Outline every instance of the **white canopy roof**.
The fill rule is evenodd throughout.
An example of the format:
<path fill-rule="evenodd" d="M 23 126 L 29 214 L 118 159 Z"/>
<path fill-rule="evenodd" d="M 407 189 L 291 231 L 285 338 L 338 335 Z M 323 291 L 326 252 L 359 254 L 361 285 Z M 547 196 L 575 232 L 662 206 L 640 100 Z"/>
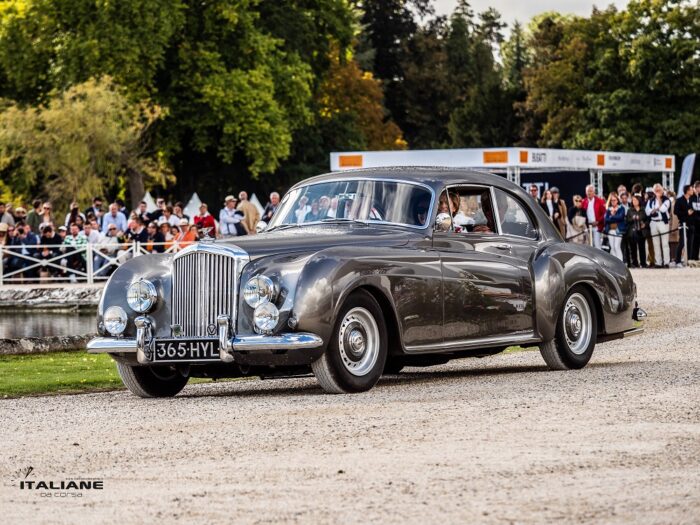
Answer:
<path fill-rule="evenodd" d="M 199 214 L 199 208 L 202 202 L 197 193 L 193 193 L 193 194 L 183 210 L 184 213 L 191 218 L 193 218 Z"/>
<path fill-rule="evenodd" d="M 506 171 L 510 168 L 532 171 L 580 171 L 596 170 L 615 173 L 626 172 L 674 172 L 676 158 L 672 155 L 596 151 L 529 148 L 514 148 L 508 148 L 417 150 L 395 151 L 371 151 L 337 152 L 331 153 L 330 160 L 331 171 L 348 169 L 397 166 L 420 166 L 465 167 L 484 169 L 491 171 Z"/>

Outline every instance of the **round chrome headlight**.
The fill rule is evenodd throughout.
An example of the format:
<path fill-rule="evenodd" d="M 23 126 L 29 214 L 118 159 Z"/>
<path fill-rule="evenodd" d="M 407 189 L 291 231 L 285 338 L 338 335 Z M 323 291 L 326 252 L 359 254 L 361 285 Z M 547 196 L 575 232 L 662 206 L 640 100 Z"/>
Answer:
<path fill-rule="evenodd" d="M 276 306 L 270 302 L 265 302 L 254 309 L 254 323 L 257 330 L 262 333 L 267 333 L 273 331 L 277 325 L 279 318 L 279 312 Z"/>
<path fill-rule="evenodd" d="M 127 320 L 127 315 L 123 308 L 116 306 L 110 306 L 105 312 L 103 316 L 103 323 L 106 330 L 111 334 L 115 336 L 122 334 L 126 328 Z"/>
<path fill-rule="evenodd" d="M 252 277 L 245 285 L 243 289 L 243 295 L 246 302 L 250 307 L 255 308 L 267 302 L 274 302 L 277 292 L 275 284 L 269 277 L 262 275 L 257 275 L 259 276 Z"/>
<path fill-rule="evenodd" d="M 154 306 L 157 300 L 157 292 L 154 284 L 147 280 L 142 279 L 131 284 L 127 291 L 127 303 L 133 310 L 139 313 L 146 313 Z"/>

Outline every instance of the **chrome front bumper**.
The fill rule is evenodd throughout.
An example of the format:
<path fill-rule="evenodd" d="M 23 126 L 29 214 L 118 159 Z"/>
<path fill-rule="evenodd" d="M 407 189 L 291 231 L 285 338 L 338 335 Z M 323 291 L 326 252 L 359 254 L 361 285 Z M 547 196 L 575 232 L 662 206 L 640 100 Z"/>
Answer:
<path fill-rule="evenodd" d="M 221 361 L 227 363 L 234 362 L 234 352 L 262 352 L 276 350 L 288 350 L 311 349 L 317 348 L 323 345 L 323 340 L 317 335 L 310 333 L 285 333 L 277 335 L 261 335 L 239 336 L 232 335 L 230 319 L 226 316 L 219 316 L 218 323 L 219 353 Z M 151 363 L 156 340 L 152 333 L 151 324 L 146 317 L 138 317 L 135 321 L 137 332 L 136 338 L 132 339 L 113 337 L 100 337 L 94 338 L 88 342 L 87 347 L 88 353 L 135 353 L 139 363 L 146 364 Z"/>

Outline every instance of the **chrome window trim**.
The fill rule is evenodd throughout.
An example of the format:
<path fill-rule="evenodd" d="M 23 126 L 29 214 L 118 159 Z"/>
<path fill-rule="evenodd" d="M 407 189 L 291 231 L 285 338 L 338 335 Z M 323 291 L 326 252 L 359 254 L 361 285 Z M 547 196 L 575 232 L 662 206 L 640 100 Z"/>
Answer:
<path fill-rule="evenodd" d="M 279 204 L 281 208 L 282 203 L 292 192 L 300 189 L 323 184 L 342 182 L 370 181 L 375 182 L 387 182 L 398 183 L 416 186 L 426 189 L 430 192 L 431 198 L 430 206 L 425 225 L 419 226 L 393 222 L 389 221 L 367 220 L 361 220 L 357 221 L 368 225 L 379 224 L 391 225 L 411 228 L 421 230 L 427 230 L 431 225 L 431 218 L 433 214 L 435 202 L 435 193 L 434 188 L 427 184 L 418 182 L 401 179 L 377 177 L 360 177 L 356 178 L 346 178 L 332 179 L 305 184 L 292 187 Z M 299 223 L 298 225 L 303 226 L 321 224 L 329 224 L 329 222 L 315 221 Z M 273 227 L 273 229 L 286 224 L 297 224 L 295 223 L 283 223 Z"/>
<path fill-rule="evenodd" d="M 526 331 L 511 333 L 511 334 L 462 339 L 453 341 L 423 344 L 406 346 L 405 349 L 407 354 L 430 353 L 440 353 L 452 349 L 463 349 L 484 348 L 492 346 L 524 344 L 531 343 L 538 343 L 540 340 L 531 329 Z"/>
<path fill-rule="evenodd" d="M 492 200 L 492 204 L 494 211 L 494 221 L 496 224 L 497 233 L 492 234 L 495 235 L 502 236 L 500 222 L 497 216 L 497 206 L 495 202 L 495 197 L 494 188 L 492 185 L 476 183 L 464 183 L 462 184 L 454 184 L 446 185 L 440 193 L 443 191 L 448 192 L 452 189 L 460 187 L 469 188 L 475 188 L 488 189 Z M 458 235 L 462 236 L 475 235 L 483 235 L 485 232 L 460 232 Z M 447 232 L 440 232 L 443 233 L 456 233 L 453 231 L 449 231 Z M 450 218 L 452 221 L 452 216 Z"/>
<path fill-rule="evenodd" d="M 538 221 L 534 220 L 531 210 L 528 210 L 528 206 L 520 198 L 516 197 L 514 193 L 501 188 L 492 187 L 492 191 L 495 201 L 495 191 L 498 189 L 513 199 L 526 210 L 526 214 L 532 223 L 537 234 L 537 238 L 533 238 L 510 233 L 502 233 L 503 236 L 512 237 L 519 239 L 524 239 L 531 242 L 539 242 L 544 238 Z M 497 220 L 500 229 L 500 215 Z"/>

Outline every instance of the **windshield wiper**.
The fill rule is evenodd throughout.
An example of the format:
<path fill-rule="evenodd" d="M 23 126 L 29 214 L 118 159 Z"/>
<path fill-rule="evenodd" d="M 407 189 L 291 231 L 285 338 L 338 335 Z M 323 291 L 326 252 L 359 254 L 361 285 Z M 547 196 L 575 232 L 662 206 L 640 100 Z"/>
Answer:
<path fill-rule="evenodd" d="M 301 224 L 295 223 L 286 223 L 288 224 L 283 224 L 266 229 L 265 231 L 273 231 L 278 229 L 282 230 L 284 229 L 288 229 L 293 227 L 297 227 L 301 226 Z"/>
<path fill-rule="evenodd" d="M 337 218 L 329 218 L 323 219 L 319 222 L 326 223 L 331 223 L 335 222 L 342 223 L 340 222 L 349 223 L 354 223 L 361 224 L 365 226 L 369 225 L 364 221 L 357 219 L 345 218 L 341 218 L 335 217 Z"/>

